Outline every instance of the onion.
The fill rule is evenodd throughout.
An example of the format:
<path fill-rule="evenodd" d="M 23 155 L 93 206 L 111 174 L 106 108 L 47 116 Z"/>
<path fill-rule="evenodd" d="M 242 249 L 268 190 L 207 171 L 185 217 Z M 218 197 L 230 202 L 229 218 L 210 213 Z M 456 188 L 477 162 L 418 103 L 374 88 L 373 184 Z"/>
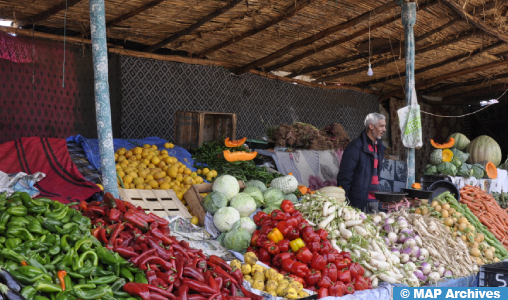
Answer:
<path fill-rule="evenodd" d="M 403 234 L 404 234 L 409 237 L 410 235 L 410 237 L 414 237 L 415 233 L 410 229 L 408 228 L 404 228 L 406 229 L 403 229 L 399 232 Z"/>
<path fill-rule="evenodd" d="M 416 246 L 416 242 L 414 238 L 410 237 L 408 237 L 404 242 L 404 246 L 407 247 L 412 247 Z"/>
<path fill-rule="evenodd" d="M 393 243 L 396 243 L 398 239 L 397 234 L 393 232 L 389 232 L 387 236 L 388 240 Z"/>
<path fill-rule="evenodd" d="M 434 266 L 437 267 L 441 266 L 440 265 L 438 261 L 436 259 L 434 262 Z"/>
<path fill-rule="evenodd" d="M 421 270 L 424 275 L 426 275 L 430 273 L 431 273 L 432 269 L 431 271 L 431 265 L 425 262 L 421 264 Z"/>
<path fill-rule="evenodd" d="M 409 271 L 415 271 L 417 270 L 416 266 L 413 262 L 409 262 L 405 264 L 405 269 Z"/>

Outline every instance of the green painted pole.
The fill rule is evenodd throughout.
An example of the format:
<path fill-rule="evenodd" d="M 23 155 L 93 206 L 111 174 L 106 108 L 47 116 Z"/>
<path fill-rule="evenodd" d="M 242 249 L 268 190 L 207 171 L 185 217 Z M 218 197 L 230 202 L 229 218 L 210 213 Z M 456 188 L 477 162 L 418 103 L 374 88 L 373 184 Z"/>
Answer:
<path fill-rule="evenodd" d="M 412 2 L 406 2 L 401 4 L 401 18 L 405 31 L 405 58 L 406 62 L 405 91 L 405 97 L 407 105 L 411 105 L 411 97 L 412 93 L 415 88 L 414 64 L 415 62 L 415 45 L 414 32 L 413 28 L 416 21 L 416 3 Z M 406 187 L 409 188 L 415 181 L 415 148 L 406 148 L 407 174 Z"/>
<path fill-rule="evenodd" d="M 105 9 L 104 0 L 89 0 L 90 24 L 93 56 L 94 70 L 94 82 L 96 113 L 98 138 L 101 161 L 102 180 L 105 192 L 109 192 L 119 198 L 115 165 L 112 128 L 110 100 L 108 77 L 108 54 L 106 38 Z"/>

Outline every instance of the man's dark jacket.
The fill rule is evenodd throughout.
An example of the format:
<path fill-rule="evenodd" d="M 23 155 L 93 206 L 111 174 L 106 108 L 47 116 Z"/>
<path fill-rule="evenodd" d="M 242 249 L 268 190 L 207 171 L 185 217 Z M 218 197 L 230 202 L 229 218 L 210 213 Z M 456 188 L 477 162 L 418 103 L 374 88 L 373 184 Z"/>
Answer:
<path fill-rule="evenodd" d="M 337 186 L 342 187 L 345 191 L 348 198 L 352 206 L 362 210 L 365 208 L 372 178 L 374 171 L 374 156 L 369 150 L 368 146 L 370 139 L 363 130 L 360 137 L 350 142 L 344 151 L 337 178 Z M 377 139 L 378 161 L 377 174 L 379 177 L 382 167 L 382 163 L 384 155 L 385 149 L 381 139 Z"/>

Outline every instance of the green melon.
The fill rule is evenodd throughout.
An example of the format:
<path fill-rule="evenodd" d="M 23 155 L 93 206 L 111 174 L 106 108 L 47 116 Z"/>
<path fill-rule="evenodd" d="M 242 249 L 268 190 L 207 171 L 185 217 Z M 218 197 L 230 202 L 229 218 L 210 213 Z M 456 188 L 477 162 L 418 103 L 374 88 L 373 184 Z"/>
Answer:
<path fill-rule="evenodd" d="M 464 134 L 460 133 L 454 133 L 449 136 L 447 140 L 451 139 L 449 138 L 454 138 L 455 142 L 453 148 L 455 148 L 462 151 L 469 145 L 470 141 Z"/>
<path fill-rule="evenodd" d="M 485 135 L 483 135 L 476 138 L 466 147 L 465 151 L 470 154 L 468 161 L 469 164 L 474 164 L 478 163 L 482 161 L 489 161 L 493 163 L 496 167 L 500 164 L 502 159 L 502 155 L 500 147 L 496 141 L 490 137 Z"/>
<path fill-rule="evenodd" d="M 443 160 L 442 151 L 443 153 L 443 149 L 436 149 L 431 153 L 430 158 L 430 163 L 433 165 L 437 165 L 441 163 L 442 163 Z"/>

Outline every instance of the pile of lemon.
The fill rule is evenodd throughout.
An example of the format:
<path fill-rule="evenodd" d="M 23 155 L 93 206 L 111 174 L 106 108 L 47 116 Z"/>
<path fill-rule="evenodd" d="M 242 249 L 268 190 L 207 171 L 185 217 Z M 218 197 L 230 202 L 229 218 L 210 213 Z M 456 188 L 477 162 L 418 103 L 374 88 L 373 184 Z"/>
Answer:
<path fill-rule="evenodd" d="M 119 178 L 123 181 L 117 180 L 119 187 L 123 184 L 125 189 L 158 189 L 165 190 L 170 189 L 174 190 L 179 199 L 183 201 L 183 195 L 192 185 L 204 183 L 204 178 L 210 182 L 218 173 L 214 170 L 205 169 L 194 172 L 184 164 L 168 154 L 168 150 L 159 150 L 156 145 L 149 145 L 147 144 L 142 147 L 136 147 L 128 150 L 124 148 L 118 149 L 115 153 L 116 170 Z M 171 143 L 167 143 L 163 146 L 169 150 L 175 146 Z"/>

